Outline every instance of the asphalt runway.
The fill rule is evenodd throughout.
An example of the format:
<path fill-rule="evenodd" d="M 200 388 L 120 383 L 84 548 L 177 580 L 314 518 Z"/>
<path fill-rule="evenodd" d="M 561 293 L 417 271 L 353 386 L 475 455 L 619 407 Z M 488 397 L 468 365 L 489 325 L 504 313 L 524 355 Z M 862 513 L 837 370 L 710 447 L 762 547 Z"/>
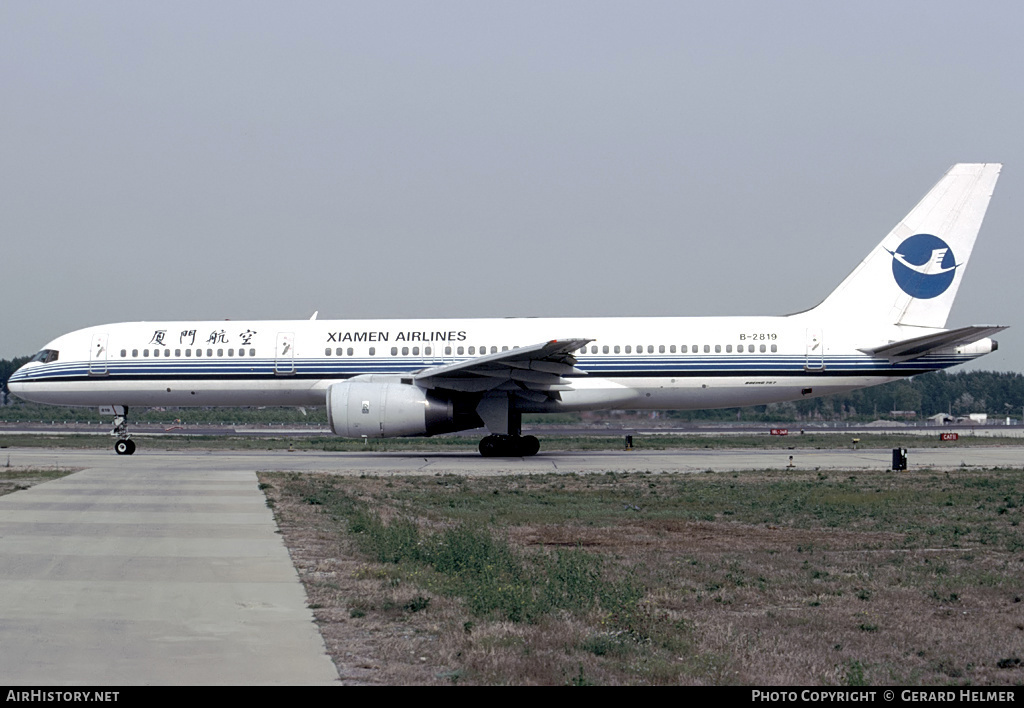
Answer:
<path fill-rule="evenodd" d="M 247 451 L 172 452 L 156 450 L 160 442 L 139 437 L 139 451 L 131 457 L 118 457 L 112 451 L 33 448 L 11 448 L 0 451 L 0 464 L 15 467 L 107 467 L 144 473 L 178 469 L 201 468 L 219 471 L 253 471 L 257 470 L 316 471 L 351 475 L 374 474 L 467 474 L 477 475 L 558 473 L 647 472 L 657 473 L 781 469 L 814 470 L 883 470 L 891 468 L 891 449 L 704 450 L 545 452 L 531 458 L 483 458 L 474 452 L 413 453 L 407 452 L 323 452 Z M 909 468 L 954 469 L 964 467 L 999 467 L 1024 468 L 1024 445 L 989 447 L 912 448 L 908 453 Z"/>
<path fill-rule="evenodd" d="M 626 472 L 677 473 L 773 469 L 816 470 L 889 470 L 891 450 L 549 452 L 525 459 L 483 458 L 475 454 L 227 452 L 164 452 L 144 439 L 137 454 L 120 458 L 111 451 L 26 448 L 0 450 L 0 466 L 80 469 L 74 473 L 0 498 L 0 674 L 9 685 L 179 685 L 330 684 L 339 680 L 306 603 L 306 595 L 256 480 L 256 470 L 317 471 L 351 475 L 487 475 Z M 909 468 L 1024 467 L 1024 446 L 909 450 Z"/>

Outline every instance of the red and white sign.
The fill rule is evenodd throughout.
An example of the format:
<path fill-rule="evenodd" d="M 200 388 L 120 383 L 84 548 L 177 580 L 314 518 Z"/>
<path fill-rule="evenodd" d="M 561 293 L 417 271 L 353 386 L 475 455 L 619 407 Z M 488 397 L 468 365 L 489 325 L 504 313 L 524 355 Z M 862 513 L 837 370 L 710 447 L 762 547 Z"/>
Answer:
<path fill-rule="evenodd" d="M 788 429 L 784 428 L 774 428 L 770 430 L 770 434 L 774 436 L 775 435 L 785 436 L 788 435 Z"/>
<path fill-rule="evenodd" d="M 945 433 L 940 433 L 940 441 L 956 441 L 959 437 L 958 433 L 952 432 Z"/>

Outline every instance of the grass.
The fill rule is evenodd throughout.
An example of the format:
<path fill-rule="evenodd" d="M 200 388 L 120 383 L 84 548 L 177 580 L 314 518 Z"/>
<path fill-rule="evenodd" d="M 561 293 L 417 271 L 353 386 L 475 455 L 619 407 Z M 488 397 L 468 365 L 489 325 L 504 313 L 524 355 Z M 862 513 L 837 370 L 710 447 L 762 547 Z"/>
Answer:
<path fill-rule="evenodd" d="M 0 467 L 0 496 L 25 489 L 46 481 L 63 477 L 77 471 L 77 469 L 67 468 L 24 468 Z"/>
<path fill-rule="evenodd" d="M 269 495 L 330 647 L 332 631 L 363 637 L 399 632 L 408 639 L 415 662 L 394 651 L 372 679 L 384 683 L 863 685 L 1020 684 L 1024 679 L 1019 650 L 1024 632 L 1023 490 L 1019 470 L 964 470 L 950 473 L 774 473 L 545 475 L 477 478 L 456 476 L 360 478 L 284 473 L 260 474 Z M 303 551 L 301 538 L 316 538 L 316 548 Z M 335 657 L 345 676 L 346 658 Z"/>

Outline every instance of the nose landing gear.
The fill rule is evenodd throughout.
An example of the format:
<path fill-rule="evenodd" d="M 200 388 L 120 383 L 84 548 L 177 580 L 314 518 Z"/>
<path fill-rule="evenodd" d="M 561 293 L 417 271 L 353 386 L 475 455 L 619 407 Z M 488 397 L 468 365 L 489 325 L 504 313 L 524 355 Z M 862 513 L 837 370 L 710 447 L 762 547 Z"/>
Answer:
<path fill-rule="evenodd" d="M 130 455 L 134 453 L 136 448 L 135 442 L 131 440 L 128 431 L 128 422 L 127 420 L 128 408 L 123 406 L 101 407 L 101 414 L 114 414 L 114 427 L 110 434 L 118 438 L 114 444 L 114 449 L 117 455 Z"/>

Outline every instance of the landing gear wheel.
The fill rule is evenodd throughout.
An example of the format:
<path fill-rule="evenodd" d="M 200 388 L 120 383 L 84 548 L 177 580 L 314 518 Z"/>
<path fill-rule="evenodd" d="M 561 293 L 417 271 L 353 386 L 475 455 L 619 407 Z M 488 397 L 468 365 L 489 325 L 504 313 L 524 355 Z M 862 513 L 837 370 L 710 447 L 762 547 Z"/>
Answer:
<path fill-rule="evenodd" d="M 481 440 L 479 447 L 480 454 L 485 457 L 522 457 L 535 455 L 539 450 L 540 444 L 538 439 L 533 436 L 489 435 Z"/>
<path fill-rule="evenodd" d="M 500 446 L 498 440 L 498 436 L 491 435 L 482 439 L 479 444 L 479 451 L 482 457 L 491 457 L 500 456 Z"/>
<path fill-rule="evenodd" d="M 130 455 L 135 452 L 136 446 L 134 442 L 130 439 L 123 439 L 115 442 L 114 449 L 118 455 Z"/>
<path fill-rule="evenodd" d="M 520 442 L 521 454 L 524 456 L 531 456 L 536 455 L 540 448 L 540 441 L 535 436 L 527 435 L 520 438 Z"/>

